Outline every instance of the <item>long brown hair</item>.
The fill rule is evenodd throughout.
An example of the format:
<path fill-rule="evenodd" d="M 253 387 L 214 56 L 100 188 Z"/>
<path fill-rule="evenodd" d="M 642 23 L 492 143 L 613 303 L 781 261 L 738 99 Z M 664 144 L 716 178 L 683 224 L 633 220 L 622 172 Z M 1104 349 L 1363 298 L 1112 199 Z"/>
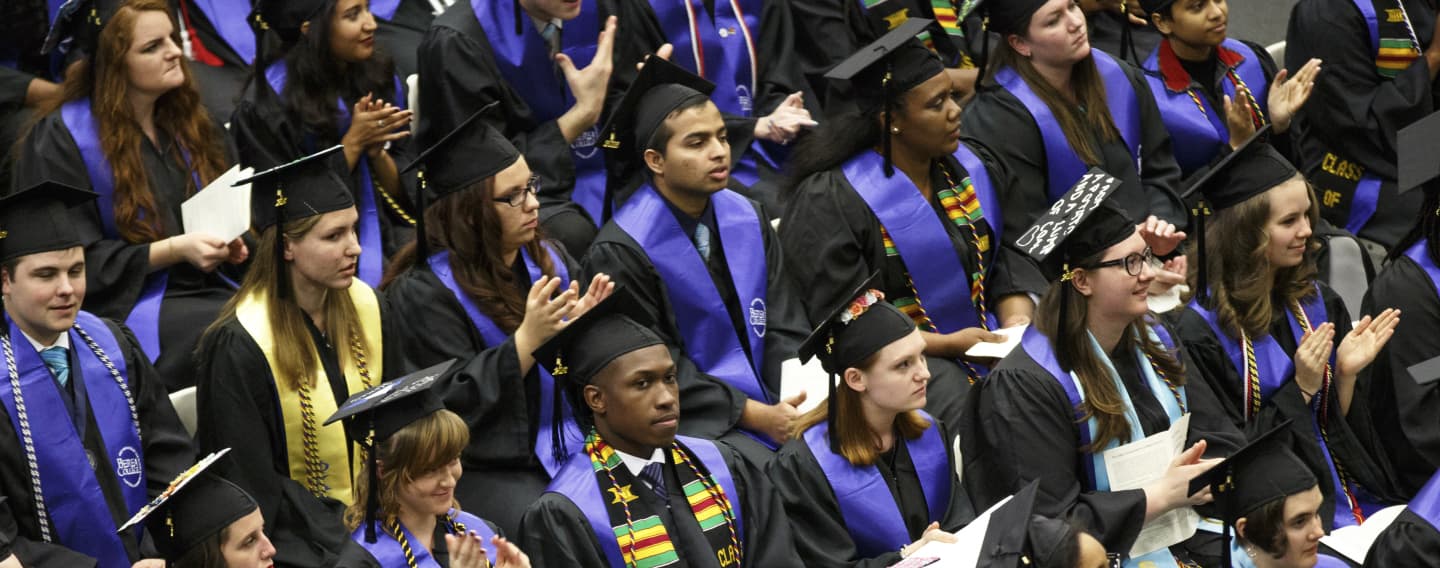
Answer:
<path fill-rule="evenodd" d="M 840 454 L 853 465 L 866 466 L 875 464 L 881 456 L 881 441 L 879 436 L 871 431 L 863 415 L 861 394 L 848 386 L 842 374 L 835 390 L 837 415 L 832 425 L 838 436 Z M 894 426 L 905 440 L 918 439 L 932 424 L 917 411 L 899 413 L 895 418 Z M 793 427 L 792 437 L 800 437 L 808 429 L 824 421 L 829 417 L 828 404 L 821 404 L 802 415 Z M 879 352 L 868 357 L 854 368 L 868 373 L 878 363 Z"/>
<path fill-rule="evenodd" d="M 204 539 L 198 544 L 173 559 L 169 559 L 169 566 L 176 568 L 227 568 L 222 549 L 231 529 L 227 526 L 215 534 Z"/>
<path fill-rule="evenodd" d="M 1205 260 L 1209 283 L 1209 300 L 1223 329 L 1236 338 L 1242 331 L 1251 338 L 1267 335 L 1274 314 L 1274 302 L 1277 298 L 1288 306 L 1315 294 L 1314 280 L 1317 273 L 1314 255 L 1319 245 L 1313 234 L 1304 259 L 1298 266 L 1279 269 L 1270 279 L 1272 268 L 1267 255 L 1269 236 L 1265 229 L 1271 212 L 1269 190 L 1231 207 L 1216 211 L 1207 223 L 1205 234 L 1206 245 Z M 1188 265 L 1188 283 L 1193 293 L 1207 284 L 1198 282 L 1200 262 L 1192 244 Z M 1307 183 L 1311 206 L 1305 214 L 1314 228 L 1319 221 L 1319 213 L 1313 190 Z"/>
<path fill-rule="evenodd" d="M 129 85 L 126 57 L 134 38 L 134 27 L 140 13 L 154 11 L 163 12 L 175 23 L 166 0 L 125 0 L 100 32 L 95 55 L 78 61 L 67 69 L 62 99 L 42 109 L 41 117 L 56 112 L 65 103 L 90 97 L 92 111 L 98 123 L 101 148 L 112 169 L 114 180 L 114 211 L 115 225 L 122 238 L 131 243 L 154 242 L 166 234 L 144 166 L 139 142 L 145 137 L 128 99 Z M 207 184 L 226 170 L 227 163 L 221 143 L 224 134 L 217 130 L 204 108 L 187 61 L 181 56 L 179 63 L 185 79 L 182 85 L 162 95 L 154 104 L 155 126 L 173 136 L 175 143 L 168 157 L 183 166 L 186 152 L 190 157 L 189 172 Z M 187 179 L 186 196 L 199 190 L 191 179 Z M 179 44 L 179 27 L 175 26 L 174 41 Z"/>
<path fill-rule="evenodd" d="M 500 243 L 502 243 L 501 224 L 495 207 L 506 206 L 492 200 L 495 178 L 491 177 L 428 205 L 424 213 L 427 244 L 431 251 L 449 251 L 456 282 L 465 293 L 475 300 L 480 310 L 508 334 L 518 328 L 524 317 L 526 296 L 518 291 L 529 286 L 520 286 L 510 266 L 504 262 Z M 412 242 L 403 247 L 391 260 L 382 288 L 417 261 L 416 243 Z M 555 276 L 556 268 L 542 245 L 543 237 L 538 226 L 536 237 L 524 246 L 525 251 L 538 263 L 546 276 Z"/>
<path fill-rule="evenodd" d="M 301 308 L 293 300 L 293 289 L 283 297 L 279 294 L 280 270 L 288 270 L 291 263 L 276 258 L 275 243 L 277 228 L 273 226 L 262 232 L 253 250 L 254 257 L 238 292 L 225 304 L 216 320 L 206 331 L 207 335 L 221 327 L 223 322 L 236 315 L 237 308 L 242 301 L 255 295 L 266 299 L 267 317 L 274 342 L 275 367 L 281 371 L 275 378 L 276 382 L 298 389 L 303 379 L 312 386 L 320 371 L 316 351 Z M 325 323 L 329 337 L 336 338 L 337 356 L 342 367 L 353 358 L 352 345 L 366 345 L 366 334 L 379 332 L 365 329 L 360 323 L 356 308 L 348 292 L 330 290 L 324 300 Z M 317 225 L 322 216 L 316 215 L 286 223 L 284 237 L 292 242 L 301 239 Z"/>
<path fill-rule="evenodd" d="M 1082 404 L 1083 420 L 1094 418 L 1097 422 L 1097 432 L 1090 446 L 1080 449 L 1084 452 L 1100 452 L 1112 441 L 1130 442 L 1131 427 L 1125 414 L 1126 405 L 1106 364 L 1094 353 L 1087 325 L 1088 299 L 1068 281 L 1055 281 L 1048 288 L 1036 310 L 1034 323 L 1038 331 L 1050 339 L 1059 365 L 1063 370 L 1075 373 L 1086 396 Z M 1152 340 L 1147 329 L 1141 325 L 1153 316 L 1148 316 L 1129 325 L 1118 346 L 1121 352 L 1128 353 L 1135 346 L 1138 335 L 1141 350 L 1159 367 L 1171 384 L 1179 386 L 1185 383 L 1184 371 L 1176 354 L 1162 344 Z M 1073 264 L 1077 266 L 1092 266 L 1101 260 L 1102 252 Z M 1062 303 L 1062 295 L 1068 296 Z"/>
<path fill-rule="evenodd" d="M 381 466 L 377 479 L 379 509 L 375 518 L 388 523 L 400 514 L 399 494 L 407 484 L 457 459 L 469 442 L 470 433 L 464 421 L 452 411 L 443 409 L 403 427 L 379 445 L 377 458 Z M 355 484 L 355 499 L 345 512 L 344 519 L 347 529 L 352 531 L 363 524 L 370 493 L 369 461 L 367 459 Z M 452 508 L 460 509 L 458 503 L 452 501 Z"/>
<path fill-rule="evenodd" d="M 1122 138 L 1110 114 L 1104 84 L 1092 55 L 1073 65 L 1071 83 L 1075 96 L 1073 103 L 1038 72 L 1029 58 L 1019 54 L 1003 38 L 997 44 L 993 63 L 988 66 L 989 81 L 993 83 L 996 72 L 1005 67 L 1012 67 L 1054 114 L 1071 147 L 1082 161 L 1089 165 L 1101 164 L 1101 149 L 1092 145 L 1091 134 L 1101 143 L 1112 142 Z M 1027 34 L 1016 34 L 1027 39 Z"/>

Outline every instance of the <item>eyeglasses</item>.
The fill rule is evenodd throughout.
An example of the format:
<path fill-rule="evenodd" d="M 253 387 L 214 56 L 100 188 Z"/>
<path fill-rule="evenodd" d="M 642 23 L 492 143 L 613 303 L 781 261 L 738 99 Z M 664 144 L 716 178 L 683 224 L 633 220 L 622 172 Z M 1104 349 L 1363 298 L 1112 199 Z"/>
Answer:
<path fill-rule="evenodd" d="M 1123 267 L 1128 274 L 1132 276 L 1138 276 L 1142 273 L 1144 266 L 1148 264 L 1153 268 L 1159 265 L 1151 249 L 1147 246 L 1142 253 L 1132 253 L 1121 259 L 1112 260 L 1099 263 L 1092 266 L 1092 269 L 1098 269 L 1108 267 Z"/>
<path fill-rule="evenodd" d="M 533 174 L 527 182 L 524 188 L 505 197 L 492 198 L 494 202 L 504 203 L 512 207 L 518 208 L 525 204 L 529 197 L 537 195 L 540 185 L 539 177 Z"/>

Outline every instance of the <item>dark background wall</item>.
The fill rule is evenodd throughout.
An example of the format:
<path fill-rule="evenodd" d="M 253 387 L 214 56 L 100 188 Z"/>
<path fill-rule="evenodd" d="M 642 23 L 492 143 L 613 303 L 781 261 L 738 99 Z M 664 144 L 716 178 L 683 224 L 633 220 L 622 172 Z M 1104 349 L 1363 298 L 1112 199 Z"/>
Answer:
<path fill-rule="evenodd" d="M 1229 0 L 1229 15 L 1228 36 L 1245 39 L 1264 45 L 1284 40 L 1286 27 L 1291 9 L 1297 0 Z"/>

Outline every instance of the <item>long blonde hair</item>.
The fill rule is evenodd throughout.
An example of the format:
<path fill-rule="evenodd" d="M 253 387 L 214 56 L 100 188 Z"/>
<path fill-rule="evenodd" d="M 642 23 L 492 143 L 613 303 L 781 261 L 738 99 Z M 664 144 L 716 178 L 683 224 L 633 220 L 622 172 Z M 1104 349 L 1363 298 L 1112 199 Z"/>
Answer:
<path fill-rule="evenodd" d="M 469 442 L 470 433 L 463 419 L 452 411 L 443 409 L 403 427 L 378 446 L 377 458 L 381 466 L 377 479 L 379 509 L 376 518 L 385 524 L 394 520 L 400 513 L 399 494 L 404 487 L 415 480 L 457 459 Z M 355 483 L 355 499 L 345 512 L 344 521 L 348 530 L 353 531 L 363 524 L 371 490 L 368 459 Z M 452 508 L 458 509 L 460 505 L 452 500 Z"/>

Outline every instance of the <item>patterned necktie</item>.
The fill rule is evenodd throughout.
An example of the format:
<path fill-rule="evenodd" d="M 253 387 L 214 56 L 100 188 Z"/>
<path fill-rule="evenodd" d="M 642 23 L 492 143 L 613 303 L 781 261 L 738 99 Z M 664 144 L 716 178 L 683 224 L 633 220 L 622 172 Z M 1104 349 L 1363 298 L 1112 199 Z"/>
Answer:
<path fill-rule="evenodd" d="M 668 503 L 668 494 L 664 477 L 661 463 L 657 462 L 650 462 L 644 467 L 640 473 L 641 479 L 645 481 L 655 493 L 658 499 L 663 503 Z"/>
<path fill-rule="evenodd" d="M 44 362 L 62 387 L 67 386 L 70 376 L 70 372 L 68 356 L 68 350 L 64 347 L 55 346 L 43 350 L 40 354 Z"/>
<path fill-rule="evenodd" d="M 702 257 L 706 262 L 710 259 L 711 247 L 711 233 L 709 228 L 703 223 L 698 223 L 694 233 L 694 241 L 697 249 Z"/>

